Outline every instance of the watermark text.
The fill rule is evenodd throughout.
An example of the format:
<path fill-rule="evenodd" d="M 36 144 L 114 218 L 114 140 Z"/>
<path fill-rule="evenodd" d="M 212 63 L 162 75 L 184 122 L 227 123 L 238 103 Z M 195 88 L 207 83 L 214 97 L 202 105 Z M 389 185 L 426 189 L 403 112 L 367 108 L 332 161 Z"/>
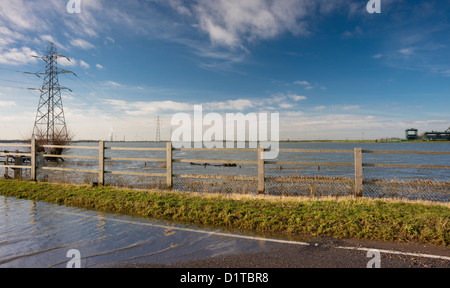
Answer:
<path fill-rule="evenodd" d="M 379 251 L 375 249 L 370 249 L 372 250 L 369 250 L 366 256 L 369 258 L 373 258 L 367 263 L 367 268 L 381 268 L 381 256 L 380 251 Z"/>
<path fill-rule="evenodd" d="M 66 268 L 81 268 L 81 254 L 79 250 L 75 249 L 72 249 L 68 251 L 66 255 L 67 258 L 71 258 L 71 260 L 67 262 Z"/>
<path fill-rule="evenodd" d="M 67 12 L 71 14 L 75 14 L 73 13 L 80 14 L 81 12 L 81 0 L 69 0 L 66 7 L 67 8 Z"/>
<path fill-rule="evenodd" d="M 179 126 L 172 132 L 171 139 L 174 148 L 206 148 L 210 149 L 217 148 L 257 148 L 262 145 L 266 150 L 263 154 L 263 159 L 277 159 L 279 151 L 279 113 L 249 113 L 244 115 L 243 113 L 227 113 L 223 116 L 217 113 L 208 113 L 204 115 L 202 105 L 194 105 L 194 117 L 186 113 L 178 113 L 173 116 L 171 122 L 171 126 Z"/>
<path fill-rule="evenodd" d="M 366 8 L 368 13 L 372 14 L 377 13 L 377 14 L 381 13 L 381 0 L 371 0 L 367 3 L 367 7 Z"/>

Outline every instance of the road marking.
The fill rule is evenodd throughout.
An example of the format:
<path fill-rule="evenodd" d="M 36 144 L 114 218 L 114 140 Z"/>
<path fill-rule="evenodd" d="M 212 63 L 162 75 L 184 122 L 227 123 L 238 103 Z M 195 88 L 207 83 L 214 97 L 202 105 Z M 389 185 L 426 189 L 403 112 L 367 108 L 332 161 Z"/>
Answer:
<path fill-rule="evenodd" d="M 173 226 L 138 222 L 128 220 L 107 218 L 107 220 L 116 222 L 132 224 L 136 225 L 147 226 L 164 229 L 173 230 L 217 236 L 222 236 L 224 237 L 235 238 L 258 241 L 263 241 L 275 243 L 294 245 L 306 246 L 310 246 L 310 244 L 305 242 L 276 239 L 235 234 L 221 232 L 201 230 L 189 228 L 177 227 Z M 337 247 L 332 247 L 337 249 L 354 250 L 363 251 L 367 252 L 371 250 L 377 250 L 381 253 L 400 255 L 445 260 L 450 261 L 450 257 L 418 253 L 413 253 L 391 250 L 377 249 L 373 248 L 355 247 L 335 246 Z M 85 215 L 77 213 L 65 212 L 56 212 L 62 214 L 66 214 L 88 218 L 101 218 L 101 216 L 93 216 Z M 102 220 L 106 220 L 106 219 L 102 217 Z"/>
<path fill-rule="evenodd" d="M 450 261 L 450 257 L 434 255 L 417 253 L 404 252 L 400 251 L 390 250 L 377 249 L 373 248 L 351 247 L 348 247 L 338 246 L 334 248 L 340 249 L 353 250 L 363 251 L 367 252 L 371 250 L 376 250 L 380 252 L 380 253 L 393 254 L 397 255 L 410 256 L 426 258 L 432 258 L 437 259 L 446 260 Z"/>
<path fill-rule="evenodd" d="M 305 246 L 309 246 L 310 244 L 305 242 L 285 240 L 252 236 L 243 235 L 226 233 L 213 231 L 200 230 L 189 228 L 178 227 L 166 225 L 153 224 L 149 223 L 143 223 L 132 221 L 120 219 L 114 219 L 108 218 L 106 219 L 102 217 L 102 221 L 106 220 L 123 223 L 134 224 L 136 225 L 147 226 L 164 229 L 173 230 L 203 234 L 215 236 L 220 236 L 232 238 L 236 238 L 249 240 L 262 241 L 284 244 L 297 245 Z M 57 212 L 55 213 L 65 214 L 83 217 L 88 218 L 99 218 L 102 216 L 93 216 L 85 215 L 77 213 L 65 212 Z"/>

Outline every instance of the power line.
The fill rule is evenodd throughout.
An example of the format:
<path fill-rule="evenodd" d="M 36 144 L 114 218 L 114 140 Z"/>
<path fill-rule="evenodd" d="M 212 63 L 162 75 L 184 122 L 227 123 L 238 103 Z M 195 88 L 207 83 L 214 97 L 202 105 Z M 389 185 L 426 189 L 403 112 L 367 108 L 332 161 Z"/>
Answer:
<path fill-rule="evenodd" d="M 22 71 L 20 71 L 12 69 L 1 67 L 0 68 L 2 70 L 3 70 L 15 72 L 20 73 L 25 73 Z"/>
<path fill-rule="evenodd" d="M 108 102 L 106 101 L 111 99 L 99 97 L 98 94 L 101 94 L 97 89 L 92 86 L 87 82 L 83 79 L 78 76 L 77 75 L 75 79 L 81 81 L 87 86 L 88 86 L 88 88 L 96 92 L 96 94 L 93 94 L 93 97 L 100 99 L 98 100 L 102 100 L 106 102 Z M 73 81 L 72 78 L 71 80 Z M 84 88 L 86 88 L 85 86 Z"/>
<path fill-rule="evenodd" d="M 67 78 L 83 88 L 87 90 L 96 91 L 92 94 L 90 96 L 97 99 L 103 103 L 108 103 L 109 98 L 97 96 L 101 93 L 84 79 L 78 76 L 82 73 L 77 74 L 72 72 L 73 71 L 62 70 L 60 71 L 65 72 L 60 74 L 66 74 L 70 73 L 76 77 L 72 78 Z M 71 91 L 71 95 L 75 95 L 78 99 L 82 99 L 86 103 L 95 107 L 100 110 L 117 119 L 124 120 L 118 113 L 113 113 L 97 103 L 91 99 L 87 97 L 82 96 L 82 94 Z M 45 75 L 45 72 L 40 72 L 34 73 L 22 71 L 0 67 L 1 70 L 4 70 L 23 74 L 24 75 L 31 80 L 29 76 L 32 75 L 36 76 L 41 79 L 41 75 Z M 0 87 L 4 87 L 25 90 L 34 96 L 29 90 L 39 90 L 41 89 L 21 87 L 6 85 L 0 85 Z M 35 85 L 35 83 L 26 82 L 6 79 L 0 79 L 0 81 L 30 85 Z M 89 76 L 86 72 L 82 71 L 85 75 L 89 77 L 93 82 L 98 82 Z M 76 108 L 73 106 L 68 103 L 65 104 L 71 107 Z M 59 58 L 63 55 L 58 55 Z"/>
<path fill-rule="evenodd" d="M 21 87 L 6 85 L 0 85 L 0 87 L 13 88 L 25 90 L 26 90 L 29 88 Z"/>
<path fill-rule="evenodd" d="M 108 110 L 102 106 L 100 106 L 96 103 L 90 99 L 87 98 L 78 93 L 72 92 L 71 91 L 72 94 L 84 99 L 84 100 L 98 109 L 108 114 L 113 117 L 121 120 L 125 120 L 124 118 L 117 114 L 113 114 L 110 110 Z M 77 85 L 79 85 L 85 89 L 89 90 L 89 88 L 85 86 L 78 82 Z M 85 82 L 85 81 L 78 77 L 75 79 L 78 79 L 87 85 L 91 86 Z M 95 96 L 95 95 L 96 94 L 92 95 L 91 96 L 100 100 L 104 100 L 100 98 Z M 106 102 L 106 103 L 108 102 L 104 101 L 102 102 Z M 73 79 L 70 80 L 74 81 Z"/>
<path fill-rule="evenodd" d="M 17 83 L 31 85 L 35 85 L 35 83 L 24 82 L 20 81 L 12 80 L 4 79 L 0 79 L 0 81 L 7 82 Z"/>

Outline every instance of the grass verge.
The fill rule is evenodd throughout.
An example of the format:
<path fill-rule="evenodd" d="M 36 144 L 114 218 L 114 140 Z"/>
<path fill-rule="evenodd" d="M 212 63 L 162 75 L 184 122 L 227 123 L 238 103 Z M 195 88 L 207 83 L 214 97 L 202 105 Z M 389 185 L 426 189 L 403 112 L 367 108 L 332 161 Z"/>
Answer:
<path fill-rule="evenodd" d="M 450 243 L 450 208 L 448 204 L 416 203 L 396 201 L 361 199 L 329 199 L 321 200 L 294 198 L 284 198 L 208 195 L 202 195 L 189 193 L 141 191 L 120 189 L 111 187 L 98 187 L 29 182 L 10 180 L 0 180 L 0 195 L 90 209 L 105 212 L 109 212 L 133 216 L 147 217 L 160 220 L 167 220 L 198 225 L 242 231 L 253 231 L 259 233 L 272 233 L 287 236 L 323 236 L 341 239 L 346 238 L 366 239 L 386 241 L 425 243 L 447 247 Z"/>

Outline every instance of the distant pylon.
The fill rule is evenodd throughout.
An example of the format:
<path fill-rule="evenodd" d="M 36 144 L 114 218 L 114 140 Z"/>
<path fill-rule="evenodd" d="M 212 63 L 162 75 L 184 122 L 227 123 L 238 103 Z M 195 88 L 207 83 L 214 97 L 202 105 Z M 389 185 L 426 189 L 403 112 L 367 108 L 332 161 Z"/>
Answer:
<path fill-rule="evenodd" d="M 156 122 L 157 122 L 156 137 L 156 142 L 160 142 L 161 141 L 160 128 L 161 121 L 159 116 L 158 115 Z"/>
<path fill-rule="evenodd" d="M 31 90 L 39 90 L 41 93 L 35 120 L 32 137 L 36 138 L 47 143 L 52 143 L 56 140 L 61 140 L 66 141 L 69 137 L 65 120 L 62 98 L 61 97 L 61 90 L 68 89 L 59 85 L 58 75 L 61 74 L 71 73 L 77 76 L 73 72 L 57 68 L 57 59 L 62 57 L 68 59 L 70 62 L 70 59 L 57 53 L 56 47 L 54 47 L 53 43 L 50 43 L 45 56 L 31 56 L 40 59 L 46 63 L 45 72 L 31 73 L 26 74 L 34 74 L 39 78 L 44 74 L 42 87 L 38 88 L 28 88 Z"/>

